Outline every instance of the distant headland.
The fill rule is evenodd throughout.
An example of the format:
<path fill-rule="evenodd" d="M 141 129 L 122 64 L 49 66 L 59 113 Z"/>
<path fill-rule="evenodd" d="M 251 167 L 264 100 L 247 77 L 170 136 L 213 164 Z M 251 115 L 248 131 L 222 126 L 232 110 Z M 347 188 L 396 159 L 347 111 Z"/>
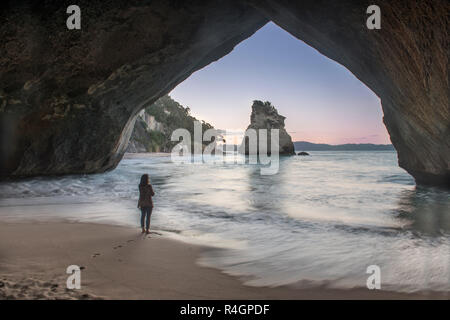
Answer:
<path fill-rule="evenodd" d="M 337 145 L 323 144 L 319 144 L 303 141 L 295 141 L 294 144 L 295 150 L 300 151 L 394 151 L 395 149 L 392 144 L 372 144 L 368 143 L 360 144 L 343 144 Z"/>

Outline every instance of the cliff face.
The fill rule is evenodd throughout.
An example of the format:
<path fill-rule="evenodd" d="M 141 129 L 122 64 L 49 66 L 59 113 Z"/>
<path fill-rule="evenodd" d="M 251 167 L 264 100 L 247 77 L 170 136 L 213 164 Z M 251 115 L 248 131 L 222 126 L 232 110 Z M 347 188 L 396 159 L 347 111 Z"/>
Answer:
<path fill-rule="evenodd" d="M 167 140 L 166 137 L 162 131 L 158 130 L 151 129 L 147 122 L 139 116 L 136 120 L 135 124 L 126 152 L 133 153 L 156 152 L 167 152 L 163 147 Z"/>
<path fill-rule="evenodd" d="M 0 14 L 0 159 L 1 176 L 6 177 L 57 174 L 101 172 L 115 167 L 125 151 L 138 112 L 168 92 L 195 71 L 229 53 L 235 45 L 250 36 L 270 19 L 326 56 L 342 64 L 380 97 L 386 126 L 399 156 L 399 165 L 413 175 L 419 183 L 450 185 L 450 121 L 448 63 L 449 43 L 449 2 L 445 0 L 380 0 L 376 3 L 381 9 L 381 30 L 366 29 L 366 9 L 372 2 L 364 0 L 347 0 L 335 1 L 315 0 L 293 1 L 286 0 L 202 1 L 125 1 L 81 0 L 77 2 L 82 12 L 82 30 L 69 30 L 65 27 L 67 3 L 60 1 L 18 0 L 2 3 Z"/>
<path fill-rule="evenodd" d="M 389 133 L 391 141 L 398 153 L 399 165 L 414 177 L 418 183 L 450 186 L 450 136 L 449 77 L 450 23 L 449 18 L 450 2 L 446 0 L 398 0 L 361 1 L 345 0 L 337 1 L 315 0 L 298 1 L 280 0 L 251 0 L 250 2 L 281 27 L 328 57 L 343 65 L 380 97 L 384 115 L 383 120 Z M 365 24 L 367 16 L 365 9 L 373 3 L 381 8 L 381 30 L 368 30 Z"/>
<path fill-rule="evenodd" d="M 268 21 L 253 8 L 238 1 L 196 1 L 81 0 L 76 3 L 81 9 L 81 30 L 68 30 L 66 24 L 68 3 L 64 1 L 46 1 L 18 0 L 1 4 L 0 17 L 0 168 L 3 177 L 102 172 L 114 168 L 125 153 L 138 113 L 145 107 L 166 94 L 195 71 L 229 53 L 238 43 L 247 38 Z"/>
<path fill-rule="evenodd" d="M 192 143 L 194 143 L 194 121 L 200 121 L 189 114 L 189 108 L 185 108 L 167 95 L 159 99 L 154 103 L 144 109 L 137 119 L 127 148 L 127 152 L 137 153 L 138 152 L 171 152 L 172 148 L 179 142 L 171 142 L 171 136 L 173 131 L 179 128 L 187 129 L 191 133 Z M 208 123 L 202 121 L 202 133 L 214 127 Z"/>
<path fill-rule="evenodd" d="M 257 144 L 255 150 L 248 146 L 252 139 L 244 138 L 239 148 L 239 152 L 247 155 L 250 154 L 258 154 L 260 149 L 265 150 L 262 152 L 270 154 L 271 146 L 271 129 L 279 129 L 279 143 L 278 141 L 279 154 L 284 155 L 291 155 L 295 154 L 294 149 L 294 145 L 290 136 L 286 131 L 284 122 L 285 117 L 279 114 L 273 105 L 269 101 L 263 102 L 255 99 L 252 106 L 251 121 L 246 130 L 253 129 L 257 131 Z M 261 144 L 259 129 L 267 129 L 267 145 Z"/>

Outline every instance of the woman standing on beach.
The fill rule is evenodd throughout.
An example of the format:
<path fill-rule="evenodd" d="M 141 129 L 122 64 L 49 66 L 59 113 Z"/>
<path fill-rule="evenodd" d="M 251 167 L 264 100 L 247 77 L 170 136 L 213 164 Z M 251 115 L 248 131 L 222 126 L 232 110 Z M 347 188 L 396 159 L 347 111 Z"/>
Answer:
<path fill-rule="evenodd" d="M 154 196 L 154 192 L 152 187 L 149 182 L 149 178 L 148 174 L 143 174 L 140 181 L 139 188 L 140 196 L 139 194 L 138 206 L 141 210 L 141 223 L 142 233 L 149 234 L 150 222 L 153 206 L 152 196 Z M 145 230 L 144 227 L 144 221 L 145 223 Z"/>

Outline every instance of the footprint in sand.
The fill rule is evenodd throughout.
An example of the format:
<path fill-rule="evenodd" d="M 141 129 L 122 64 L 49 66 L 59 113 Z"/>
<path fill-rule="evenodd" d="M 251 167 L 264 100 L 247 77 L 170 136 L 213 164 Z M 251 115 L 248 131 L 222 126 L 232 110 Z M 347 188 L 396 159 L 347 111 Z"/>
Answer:
<path fill-rule="evenodd" d="M 100 253 L 94 253 L 92 256 L 92 258 L 94 258 L 100 255 Z"/>
<path fill-rule="evenodd" d="M 119 245 L 113 248 L 114 250 L 120 248 L 122 248 L 122 245 Z"/>

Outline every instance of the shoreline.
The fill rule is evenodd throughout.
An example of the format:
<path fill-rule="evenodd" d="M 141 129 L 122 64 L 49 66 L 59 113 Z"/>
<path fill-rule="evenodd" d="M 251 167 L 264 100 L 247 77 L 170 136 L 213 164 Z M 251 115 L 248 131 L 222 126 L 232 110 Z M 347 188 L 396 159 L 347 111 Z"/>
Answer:
<path fill-rule="evenodd" d="M 171 153 L 161 152 L 137 152 L 135 153 L 127 152 L 123 154 L 123 159 L 134 159 L 138 158 L 155 157 L 170 157 L 171 155 Z"/>
<path fill-rule="evenodd" d="M 166 237 L 155 231 L 148 236 L 140 234 L 138 228 L 92 223 L 66 222 L 7 222 L 1 221 L 0 226 L 0 299 L 204 299 L 406 299 L 449 299 L 450 293 L 444 292 L 424 292 L 406 293 L 376 290 L 369 290 L 365 288 L 333 289 L 324 286 L 318 287 L 299 288 L 292 286 L 266 287 L 253 287 L 244 285 L 240 279 L 226 274 L 217 269 L 199 265 L 197 261 L 201 254 L 207 247 L 189 244 Z M 81 270 L 81 290 L 66 290 L 67 273 L 66 268 L 70 265 L 78 265 Z"/>

